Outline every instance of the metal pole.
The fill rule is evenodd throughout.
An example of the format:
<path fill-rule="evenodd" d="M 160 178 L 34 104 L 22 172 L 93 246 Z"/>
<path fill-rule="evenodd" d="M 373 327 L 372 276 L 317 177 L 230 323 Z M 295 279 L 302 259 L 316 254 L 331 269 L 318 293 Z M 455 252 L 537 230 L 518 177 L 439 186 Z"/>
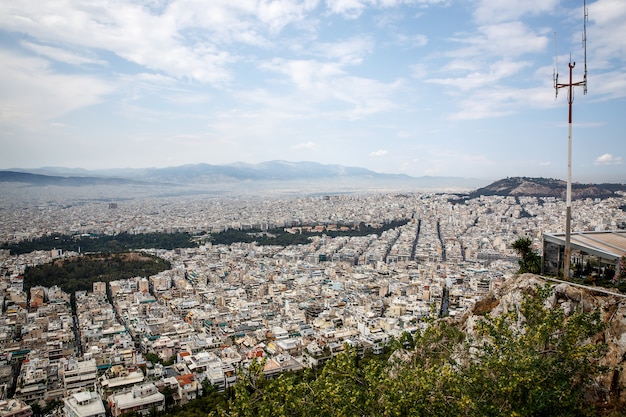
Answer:
<path fill-rule="evenodd" d="M 573 87 L 574 86 L 572 76 L 575 63 L 569 62 L 568 106 L 568 152 L 567 175 L 566 204 L 566 235 L 563 276 L 569 279 L 571 251 L 571 209 L 572 205 L 571 198 L 572 176 L 572 121 Z"/>
<path fill-rule="evenodd" d="M 555 57 L 554 87 L 557 95 L 560 88 L 568 87 L 568 154 L 567 177 L 566 202 L 566 223 L 563 277 L 569 278 L 570 269 L 571 247 L 571 222 L 572 176 L 571 172 L 572 164 L 572 121 L 573 87 L 582 85 L 584 94 L 587 94 L 587 74 L 586 51 L 586 23 L 588 16 L 587 14 L 586 1 L 583 2 L 584 20 L 583 42 L 584 54 L 584 73 L 583 80 L 578 82 L 573 82 L 573 69 L 576 63 L 571 61 L 571 55 L 569 65 L 569 83 L 565 84 L 558 83 L 558 53 Z"/>

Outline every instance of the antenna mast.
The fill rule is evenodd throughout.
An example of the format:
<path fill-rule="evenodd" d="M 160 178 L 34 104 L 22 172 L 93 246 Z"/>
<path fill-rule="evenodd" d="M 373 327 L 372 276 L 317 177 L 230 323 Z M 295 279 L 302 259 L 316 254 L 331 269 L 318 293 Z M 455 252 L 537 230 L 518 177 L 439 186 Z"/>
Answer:
<path fill-rule="evenodd" d="M 572 161 L 572 107 L 574 95 L 573 88 L 577 86 L 583 86 L 583 94 L 587 94 L 587 73 L 586 50 L 586 26 L 588 15 L 586 4 L 586 0 L 583 1 L 584 20 L 583 39 L 584 59 L 584 72 L 583 81 L 573 82 L 573 70 L 576 62 L 572 62 L 570 54 L 570 62 L 568 63 L 569 71 L 569 83 L 558 83 L 558 56 L 555 58 L 554 85 L 557 97 L 560 88 L 568 88 L 568 161 L 566 201 L 566 235 L 563 276 L 569 279 L 571 251 L 571 199 L 572 177 L 571 173 Z M 555 35 L 555 44 L 556 42 L 556 33 Z"/>
<path fill-rule="evenodd" d="M 583 92 L 586 96 L 587 92 L 587 50 L 586 46 L 587 40 L 586 35 L 586 31 L 588 16 L 588 11 L 586 5 L 586 0 L 584 0 L 583 3 L 584 18 L 583 23 L 583 32 L 582 41 L 584 53 L 584 64 L 583 87 Z"/>

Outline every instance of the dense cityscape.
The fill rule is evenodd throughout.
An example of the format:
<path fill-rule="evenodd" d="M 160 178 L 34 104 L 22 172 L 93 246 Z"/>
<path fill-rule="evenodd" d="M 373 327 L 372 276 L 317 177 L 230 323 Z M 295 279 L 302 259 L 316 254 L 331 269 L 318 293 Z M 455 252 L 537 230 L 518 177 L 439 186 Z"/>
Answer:
<path fill-rule="evenodd" d="M 455 203 L 455 195 L 443 193 L 375 193 L 288 197 L 155 197 L 117 201 L 43 202 L 4 201 L 0 211 L 0 235 L 7 244 L 58 234 L 74 236 L 77 242 L 99 235 L 158 233 L 187 233 L 196 238 L 199 246 L 172 249 L 134 248 L 171 262 L 171 269 L 153 275 L 93 284 L 93 289 L 70 294 L 58 286 L 24 288 L 24 272 L 30 267 L 82 255 L 78 252 L 54 248 L 14 256 L 8 249 L 0 251 L 2 314 L 0 321 L 0 402 L 4 416 L 26 417 L 50 404 L 63 404 L 48 413 L 78 417 L 121 415 L 132 411 L 142 414 L 164 409 L 167 401 L 182 405 L 202 395 L 204 390 L 226 391 L 253 362 L 262 360 L 264 374 L 268 379 L 287 371 L 316 367 L 350 346 L 375 355 L 382 353 L 389 342 L 428 326 L 428 318 L 441 316 L 458 317 L 518 270 L 518 257 L 510 243 L 523 236 L 532 239 L 534 249 L 540 252 L 542 234 L 563 232 L 564 202 L 554 198 L 486 196 Z M 613 230 L 625 222 L 625 197 L 574 201 L 571 228 L 578 231 Z M 228 230 L 242 230 L 260 236 L 278 228 L 291 234 L 312 233 L 306 244 L 284 246 L 249 243 L 215 244 L 210 237 Z M 333 231 L 354 229 L 363 224 L 376 229 L 394 222 L 402 225 L 382 232 L 358 236 L 331 236 Z"/>

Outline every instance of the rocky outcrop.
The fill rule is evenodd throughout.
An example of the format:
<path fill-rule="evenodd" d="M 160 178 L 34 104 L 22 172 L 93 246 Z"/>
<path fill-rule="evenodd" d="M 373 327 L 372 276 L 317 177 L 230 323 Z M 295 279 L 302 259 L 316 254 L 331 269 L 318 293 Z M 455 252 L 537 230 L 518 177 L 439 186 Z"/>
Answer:
<path fill-rule="evenodd" d="M 549 286 L 551 292 L 546 300 L 546 307 L 563 309 L 566 318 L 573 312 L 582 310 L 586 312 L 599 311 L 606 328 L 600 333 L 589 339 L 587 343 L 603 343 L 607 345 L 606 353 L 600 362 L 608 371 L 598 381 L 598 389 L 593 394 L 596 400 L 606 404 L 626 404 L 626 390 L 621 389 L 626 386 L 626 297 L 619 294 L 611 295 L 597 291 L 592 288 L 583 288 L 564 283 L 556 283 L 539 276 L 530 274 L 521 274 L 513 277 L 505 282 L 502 287 L 489 294 L 462 317 L 460 324 L 464 331 L 469 335 L 475 335 L 476 324 L 486 314 L 497 316 L 509 311 L 519 309 L 526 294 L 534 294 L 539 287 Z M 523 320 L 523 316 L 519 323 L 521 327 Z"/>

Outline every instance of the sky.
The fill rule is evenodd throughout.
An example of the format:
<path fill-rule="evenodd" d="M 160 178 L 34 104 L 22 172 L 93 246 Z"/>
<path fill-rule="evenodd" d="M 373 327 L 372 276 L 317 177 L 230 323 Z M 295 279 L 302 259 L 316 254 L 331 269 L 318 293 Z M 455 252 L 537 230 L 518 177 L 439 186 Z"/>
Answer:
<path fill-rule="evenodd" d="M 568 62 L 574 62 L 573 83 L 584 80 L 583 1 L 525 0 L 19 0 L 0 3 L 0 169 L 49 167 L 90 168 L 164 167 L 194 164 L 256 163 L 273 160 L 306 161 L 367 168 L 380 173 L 401 173 L 413 176 L 452 176 L 494 180 L 510 176 L 567 178 L 568 122 L 567 87 L 555 92 L 553 76 L 556 65 L 560 84 L 569 84 Z M 587 95 L 581 86 L 574 87 L 572 138 L 572 178 L 574 182 L 626 182 L 626 0 L 597 0 L 587 2 Z"/>

